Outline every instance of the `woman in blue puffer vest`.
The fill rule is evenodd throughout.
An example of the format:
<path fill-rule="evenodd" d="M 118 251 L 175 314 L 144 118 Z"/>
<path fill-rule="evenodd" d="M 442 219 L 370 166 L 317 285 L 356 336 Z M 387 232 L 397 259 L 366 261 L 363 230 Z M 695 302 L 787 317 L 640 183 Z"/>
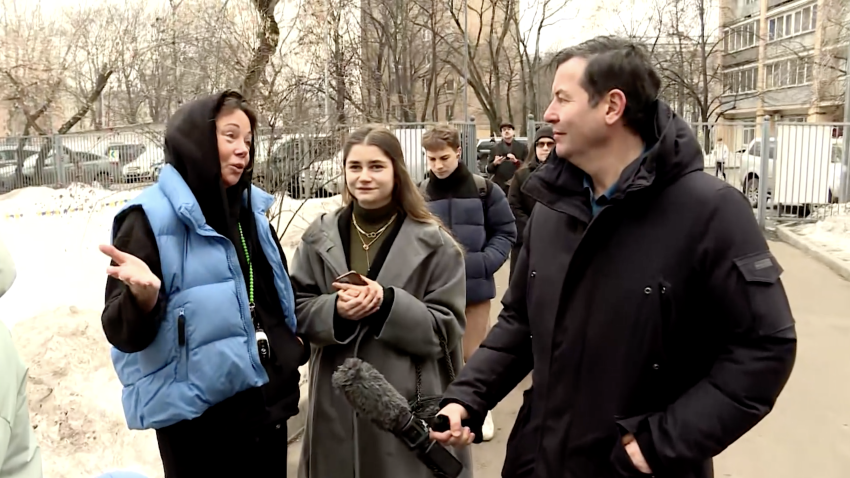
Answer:
<path fill-rule="evenodd" d="M 112 244 L 100 247 L 111 258 L 102 323 L 107 338 L 114 347 L 111 358 L 123 387 L 122 400 L 127 423 L 130 429 L 155 429 L 166 478 L 209 476 L 248 476 L 283 477 L 286 473 L 286 419 L 298 412 L 298 366 L 306 362 L 310 353 L 295 334 L 294 300 L 285 260 L 276 234 L 265 215 L 274 198 L 251 184 L 254 154 L 253 139 L 257 118 L 238 92 L 227 92 L 183 105 L 168 122 L 165 135 L 165 162 L 156 185 L 147 189 L 118 213 L 114 220 Z"/>

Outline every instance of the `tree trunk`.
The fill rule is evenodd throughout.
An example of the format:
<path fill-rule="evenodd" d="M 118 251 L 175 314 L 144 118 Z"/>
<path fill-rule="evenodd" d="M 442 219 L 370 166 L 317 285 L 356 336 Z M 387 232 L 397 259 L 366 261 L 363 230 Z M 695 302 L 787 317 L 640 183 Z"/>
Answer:
<path fill-rule="evenodd" d="M 276 51 L 280 36 L 280 30 L 274 15 L 274 10 L 279 0 L 251 0 L 261 18 L 262 24 L 260 35 L 260 43 L 254 51 L 241 87 L 241 93 L 249 100 L 255 93 L 260 80 L 272 54 Z"/>

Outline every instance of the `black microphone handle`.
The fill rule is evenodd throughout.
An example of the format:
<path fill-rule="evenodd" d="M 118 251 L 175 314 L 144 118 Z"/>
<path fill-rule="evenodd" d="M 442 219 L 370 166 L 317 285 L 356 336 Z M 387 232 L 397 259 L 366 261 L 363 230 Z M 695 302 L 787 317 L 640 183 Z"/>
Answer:
<path fill-rule="evenodd" d="M 392 432 L 407 445 L 409 449 L 415 452 L 420 461 L 433 472 L 436 477 L 443 478 L 457 478 L 463 471 L 463 465 L 447 448 L 435 441 L 430 439 L 428 435 L 429 430 L 426 423 L 416 418 L 412 414 L 405 417 L 399 417 L 403 425 Z"/>
<path fill-rule="evenodd" d="M 416 451 L 417 455 L 422 463 L 424 464 L 434 473 L 435 477 L 444 478 L 457 478 L 462 472 L 464 468 L 462 464 L 451 452 L 438 442 L 434 441 L 430 441 L 425 447 L 419 447 Z"/>
<path fill-rule="evenodd" d="M 446 415 L 438 414 L 431 420 L 430 429 L 436 432 L 444 432 L 450 430 L 450 423 L 449 419 Z M 464 419 L 461 423 L 461 427 L 468 427 L 473 428 L 472 420 L 468 419 Z"/>

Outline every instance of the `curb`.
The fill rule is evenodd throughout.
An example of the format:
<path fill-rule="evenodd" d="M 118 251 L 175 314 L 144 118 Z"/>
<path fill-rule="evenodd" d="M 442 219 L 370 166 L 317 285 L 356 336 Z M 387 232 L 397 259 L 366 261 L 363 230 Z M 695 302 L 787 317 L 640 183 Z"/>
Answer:
<path fill-rule="evenodd" d="M 785 242 L 809 255 L 827 267 L 847 281 L 850 281 L 850 266 L 843 261 L 838 260 L 834 258 L 820 246 L 814 244 L 795 233 L 787 226 L 778 226 L 776 230 L 778 237 Z"/>

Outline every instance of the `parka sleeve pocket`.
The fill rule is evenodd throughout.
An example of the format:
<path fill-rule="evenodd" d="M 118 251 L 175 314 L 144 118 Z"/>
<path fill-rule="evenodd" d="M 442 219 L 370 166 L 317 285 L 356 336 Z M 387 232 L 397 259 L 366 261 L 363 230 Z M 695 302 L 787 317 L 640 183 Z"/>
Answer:
<path fill-rule="evenodd" d="M 756 283 L 773 284 L 778 280 L 783 270 L 770 251 L 764 251 L 734 259 L 736 265 L 748 283 Z"/>
<path fill-rule="evenodd" d="M 793 319 L 784 289 L 779 279 L 783 270 L 771 252 L 763 251 L 738 258 L 733 260 L 743 279 L 743 286 L 749 305 L 749 312 L 752 316 L 754 331 L 760 336 L 773 335 L 794 325 Z"/>

